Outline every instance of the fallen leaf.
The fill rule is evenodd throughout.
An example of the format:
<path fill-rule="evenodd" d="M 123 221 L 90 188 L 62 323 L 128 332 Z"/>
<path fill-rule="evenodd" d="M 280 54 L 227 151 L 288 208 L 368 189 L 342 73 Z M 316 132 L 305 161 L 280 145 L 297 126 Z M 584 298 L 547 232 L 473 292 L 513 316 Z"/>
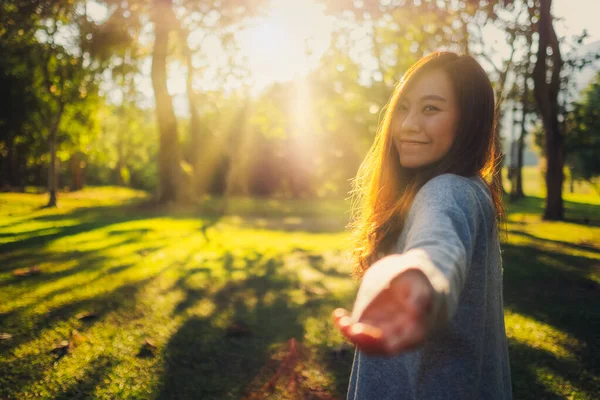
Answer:
<path fill-rule="evenodd" d="M 137 355 L 139 357 L 143 358 L 147 358 L 154 357 L 156 351 L 158 347 L 156 345 L 151 339 L 146 338 L 143 343 Z"/>
<path fill-rule="evenodd" d="M 97 318 L 97 314 L 93 312 L 81 312 L 77 314 L 76 317 L 79 320 L 88 321 Z"/>
<path fill-rule="evenodd" d="M 52 351 L 51 352 L 59 353 L 59 354 L 64 352 L 65 354 L 69 349 L 70 344 L 69 340 L 63 340 L 57 344 L 55 344 Z"/>
<path fill-rule="evenodd" d="M 14 276 L 23 277 L 34 275 L 41 273 L 41 269 L 37 266 L 33 266 L 35 267 L 16 269 L 12 272 Z"/>
<path fill-rule="evenodd" d="M 87 338 L 76 330 L 75 329 L 72 331 L 70 344 L 71 348 L 73 348 L 77 346 L 86 341 L 87 341 Z"/>
<path fill-rule="evenodd" d="M 0 333 L 0 340 L 8 340 L 12 338 L 12 335 L 7 333 Z"/>

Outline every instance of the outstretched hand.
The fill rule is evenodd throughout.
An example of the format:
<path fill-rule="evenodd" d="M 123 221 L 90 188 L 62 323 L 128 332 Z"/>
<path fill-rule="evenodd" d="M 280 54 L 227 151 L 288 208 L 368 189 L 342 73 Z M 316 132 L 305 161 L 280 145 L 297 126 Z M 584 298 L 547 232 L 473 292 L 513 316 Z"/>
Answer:
<path fill-rule="evenodd" d="M 365 353 L 372 355 L 381 355 L 390 356 L 415 347 L 423 343 L 431 328 L 431 313 L 433 294 L 433 289 L 427 278 L 420 270 L 410 269 L 397 276 L 372 299 L 368 303 L 360 315 L 352 317 L 349 312 L 342 308 L 336 309 L 332 314 L 335 325 L 343 335 Z M 361 294 L 369 291 L 359 290 L 355 305 L 366 300 L 360 298 Z M 363 279 L 362 285 L 370 285 L 376 277 L 370 276 L 369 280 Z"/>

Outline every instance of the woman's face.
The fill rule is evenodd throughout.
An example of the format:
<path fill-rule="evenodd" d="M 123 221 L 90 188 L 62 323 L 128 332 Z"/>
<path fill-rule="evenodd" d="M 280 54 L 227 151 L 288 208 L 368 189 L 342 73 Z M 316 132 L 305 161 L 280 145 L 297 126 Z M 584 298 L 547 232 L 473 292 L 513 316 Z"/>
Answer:
<path fill-rule="evenodd" d="M 394 145 L 398 152 L 401 165 L 406 168 L 419 168 L 427 166 L 443 158 L 449 151 L 456 137 L 459 119 L 459 106 L 450 79 L 444 71 L 438 69 L 424 73 L 414 81 L 399 100 L 391 124 L 391 129 Z"/>

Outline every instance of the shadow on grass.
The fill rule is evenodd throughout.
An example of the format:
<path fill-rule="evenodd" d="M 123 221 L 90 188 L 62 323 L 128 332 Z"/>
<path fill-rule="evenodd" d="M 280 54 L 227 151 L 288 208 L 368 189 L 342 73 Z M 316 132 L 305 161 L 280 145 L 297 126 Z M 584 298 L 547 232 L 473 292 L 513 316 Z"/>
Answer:
<path fill-rule="evenodd" d="M 589 251 L 600 255 L 600 242 L 597 247 L 591 244 L 583 243 L 574 243 L 555 240 L 543 238 L 538 237 L 530 233 L 522 231 L 511 229 L 509 234 L 516 235 L 526 237 L 534 240 L 562 246 L 568 249 L 573 249 L 578 250 Z"/>
<path fill-rule="evenodd" d="M 185 286 L 186 275 L 175 284 L 186 291 L 185 297 L 175 308 L 175 313 L 182 313 L 202 299 L 210 299 L 214 305 L 212 311 L 203 317 L 193 316 L 187 320 L 170 339 L 165 350 L 165 371 L 158 399 L 186 399 L 197 398 L 208 399 L 241 398 L 250 390 L 265 383 L 259 375 L 268 363 L 274 348 L 293 338 L 301 342 L 305 334 L 304 322 L 307 317 L 316 315 L 321 308 L 332 309 L 338 305 L 332 296 L 309 297 L 302 305 L 293 299 L 294 291 L 303 290 L 297 274 L 284 268 L 283 258 L 267 258 L 260 254 L 254 254 L 240 260 L 249 275 L 244 279 L 230 279 L 218 291 L 209 288 L 193 289 Z M 249 333 L 238 335 L 228 334 L 226 327 L 233 322 L 242 323 L 249 328 Z M 225 253 L 221 261 L 231 273 L 234 260 L 232 253 Z M 187 274 L 207 273 L 206 269 L 196 268 Z M 299 388 L 306 392 L 311 388 Z M 347 381 L 338 386 L 347 386 Z"/>
<path fill-rule="evenodd" d="M 61 238 L 68 237 L 122 223 L 160 217 L 167 217 L 171 219 L 178 219 L 197 218 L 203 222 L 198 228 L 203 233 L 218 222 L 222 216 L 217 214 L 200 214 L 196 212 L 190 212 L 174 215 L 166 210 L 157 207 L 143 208 L 138 201 L 127 205 L 117 205 L 77 208 L 68 213 L 45 215 L 34 215 L 30 218 L 21 219 L 8 227 L 15 228 L 22 224 L 41 222 L 57 223 L 55 227 L 47 227 L 15 233 L 2 234 L 8 237 L 15 237 L 25 234 L 31 234 L 26 238 L 6 243 L 0 245 L 0 271 L 8 269 L 15 268 L 11 263 L 18 261 L 20 257 L 11 257 L 10 253 L 16 250 L 40 249 L 53 241 Z M 146 228 L 141 229 L 113 230 L 109 232 L 109 236 L 134 233 L 140 236 L 150 231 Z"/>
<path fill-rule="evenodd" d="M 323 233 L 332 233 L 344 231 L 345 227 L 349 221 L 347 216 L 338 216 L 336 217 L 323 215 L 319 216 L 312 215 L 304 216 L 295 216 L 293 215 L 285 217 L 277 216 L 245 216 L 231 215 L 230 218 L 233 223 L 242 228 L 261 229 L 277 231 L 294 232 Z"/>
<path fill-rule="evenodd" d="M 518 341 L 509 339 L 509 349 L 513 394 L 515 399 L 526 400 L 551 399 L 564 399 L 565 397 L 552 391 L 540 380 L 539 371 L 540 366 L 551 370 L 569 381 L 577 381 L 579 372 L 576 365 L 570 362 L 563 361 L 558 359 L 552 354 L 541 349 L 536 349 Z"/>
<path fill-rule="evenodd" d="M 574 202 L 563 200 L 565 211 L 565 218 L 567 222 L 593 226 L 600 226 L 600 205 Z M 525 198 L 509 203 L 507 209 L 507 215 L 521 213 L 539 215 L 543 215 L 545 204 L 545 199 L 541 197 L 527 196 Z"/>
<path fill-rule="evenodd" d="M 137 265 L 132 263 L 107 266 L 110 259 L 102 254 L 104 247 L 86 251 L 77 250 L 60 253 L 44 250 L 45 246 L 53 240 L 127 221 L 142 219 L 148 216 L 127 217 L 121 209 L 99 208 L 87 213 L 81 211 L 54 217 L 54 221 L 73 219 L 84 221 L 79 225 L 65 227 L 50 235 L 44 234 L 2 248 L 1 260 L 24 266 L 31 266 L 43 262 L 76 262 L 61 269 L 45 271 L 38 275 L 19 278 L 11 276 L 0 282 L 1 286 L 19 290 L 34 289 L 82 273 L 101 272 L 85 282 L 63 286 L 44 294 L 33 304 L 17 307 L 0 315 L 0 331 L 13 333 L 13 339 L 0 343 L 0 368 L 2 388 L 0 398 L 17 396 L 44 377 L 54 358 L 44 348 L 39 356 L 14 358 L 11 351 L 27 343 L 32 343 L 46 331 L 51 330 L 67 321 L 83 334 L 112 313 L 127 315 L 133 312 L 139 292 L 169 268 L 169 274 L 178 274 L 174 284 L 168 291 L 183 292 L 184 296 L 173 308 L 173 317 L 184 316 L 183 325 L 170 339 L 165 351 L 165 371 L 158 395 L 162 398 L 221 398 L 225 394 L 241 395 L 256 379 L 273 353 L 273 346 L 280 345 L 293 337 L 302 342 L 305 332 L 303 322 L 324 306 L 329 311 L 340 305 L 321 282 L 314 283 L 322 295 L 306 292 L 306 301 L 300 304 L 293 297 L 307 288 L 300 283 L 297 271 L 285 270 L 283 258 L 270 258 L 256 251 L 248 251 L 241 257 L 227 250 L 217 262 L 226 274 L 218 279 L 227 281 L 223 287 L 215 285 L 213 270 L 194 261 L 196 254 L 190 252 L 186 260 L 169 264 L 138 281 L 83 299 L 74 298 L 47 311 L 35 308 L 57 296 L 76 291 L 83 286 L 96 287 L 101 278 L 123 272 Z M 113 366 L 121 360 L 100 358 L 89 363 L 82 377 L 68 385 L 58 398 L 87 398 L 93 395 Z M 223 324 L 227 321 L 244 321 L 254 331 L 250 337 L 227 336 Z M 121 246 L 137 241 L 136 230 L 110 230 L 111 246 Z M 322 256 L 308 254 L 306 260 L 313 268 L 333 277 L 346 276 L 333 268 L 325 269 Z M 215 309 L 205 317 L 187 313 L 202 300 L 211 300 Z M 76 314 L 91 311 L 96 315 L 88 322 L 75 321 Z M 136 251 L 145 255 L 161 248 L 151 247 L 155 242 Z M 198 288 L 189 282 L 203 275 L 207 282 Z M 339 387 L 347 386 L 347 376 L 343 376 Z M 206 221 L 214 224 L 216 217 Z"/>
<path fill-rule="evenodd" d="M 137 243 L 141 246 L 135 250 L 142 258 L 161 249 L 162 241 L 154 239 L 149 246 L 141 242 L 140 238 L 149 229 L 132 229 L 114 230 L 109 232 L 110 244 L 90 250 L 76 250 L 61 252 L 55 252 L 43 249 L 47 244 L 54 240 L 60 239 L 119 223 L 162 216 L 163 212 L 148 213 L 144 215 L 131 215 L 132 207 L 107 206 L 76 209 L 71 212 L 58 215 L 32 217 L 32 220 L 46 220 L 55 221 L 78 220 L 81 224 L 57 228 L 59 231 L 49 235 L 44 234 L 46 228 L 38 230 L 42 234 L 19 241 L 0 245 L 0 272 L 35 266 L 42 263 L 66 263 L 65 267 L 28 276 L 17 276 L 9 275 L 0 281 L 0 289 L 9 287 L 19 296 L 28 296 L 32 289 L 36 289 L 63 279 L 69 279 L 81 273 L 98 273 L 97 276 L 80 283 L 64 285 L 41 296 L 35 303 L 16 307 L 7 312 L 0 313 L 0 331 L 10 331 L 15 333 L 10 341 L 0 342 L 0 352 L 8 351 L 31 339 L 31 334 L 36 333 L 60 320 L 73 315 L 80 309 L 95 305 L 95 310 L 101 304 L 118 304 L 123 292 L 126 296 L 133 296 L 139 285 L 143 285 L 146 280 L 118 288 L 115 292 L 102 293 L 98 296 L 66 304 L 43 314 L 30 312 L 32 308 L 57 296 L 68 293 L 85 286 L 92 287 L 98 280 L 126 271 L 137 264 L 130 262 L 114 265 L 114 258 L 102 254 L 106 249 Z M 208 217 L 202 222 L 213 224 L 218 217 Z M 111 308 L 100 306 L 101 310 Z"/>
<path fill-rule="evenodd" d="M 78 313 L 93 310 L 97 316 L 92 322 L 79 324 L 82 333 L 103 319 L 110 312 L 122 309 L 133 309 L 135 305 L 135 296 L 142 287 L 157 276 L 153 275 L 137 282 L 119 287 L 113 291 L 105 292 L 100 295 L 68 303 L 42 314 L 25 315 L 26 310 L 20 310 L 0 315 L 0 328 L 19 333 L 6 343 L 0 343 L 0 355 L 9 355 L 11 350 L 35 339 L 43 330 L 52 329 L 57 323 L 74 318 Z M 2 372 L 3 388 L 7 393 L 0 392 L 0 396 L 11 398 L 24 389 L 30 384 L 41 379 L 46 370 L 53 362 L 53 357 L 49 355 L 51 349 L 40 349 L 42 354 L 32 356 L 25 359 L 19 359 L 18 363 L 10 363 L 10 357 L 0 359 L 0 370 Z M 166 268 L 157 273 L 163 273 Z"/>
<path fill-rule="evenodd" d="M 554 327 L 576 339 L 581 345 L 577 348 L 568 348 L 576 356 L 582 370 L 578 370 L 570 363 L 559 359 L 543 350 L 529 347 L 525 344 L 512 342 L 510 354 L 513 367 L 513 383 L 516 398 L 552 398 L 548 397 L 531 396 L 531 372 L 542 366 L 548 368 L 574 385 L 592 394 L 599 389 L 585 375 L 597 376 L 600 371 L 598 361 L 600 357 L 600 344 L 597 339 L 597 334 L 600 330 L 600 285 L 586 276 L 595 268 L 591 259 L 567 254 L 562 252 L 543 250 L 535 246 L 503 244 L 504 283 L 504 300 L 506 308 Z"/>
<path fill-rule="evenodd" d="M 75 327 L 83 334 L 111 314 L 118 313 L 127 316 L 134 313 L 139 292 L 168 269 L 179 275 L 172 290 L 176 292 L 183 291 L 185 296 L 174 308 L 174 315 L 186 318 L 184 326 L 170 339 L 174 346 L 173 353 L 182 355 L 174 359 L 183 363 L 184 368 L 176 371 L 172 378 L 165 381 L 163 393 L 169 393 L 169 382 L 202 393 L 218 391 L 214 384 L 204 388 L 186 384 L 178 376 L 188 378 L 185 366 L 190 364 L 202 366 L 211 361 L 227 358 L 229 354 L 241 354 L 238 364 L 237 376 L 229 377 L 221 370 L 226 388 L 237 385 L 238 391 L 244 389 L 244 383 L 256 375 L 269 355 L 268 347 L 294 337 L 301 340 L 304 332 L 301 313 L 313 308 L 319 301 L 308 301 L 301 306 L 292 301 L 289 291 L 299 289 L 298 279 L 293 274 L 281 275 L 282 260 L 265 259 L 264 255 L 254 252 L 239 260 L 230 252 L 225 252 L 220 262 L 230 282 L 218 290 L 210 282 L 199 288 L 188 284 L 189 278 L 202 274 L 212 280 L 211 269 L 199 265 L 187 270 L 184 266 L 193 262 L 191 252 L 185 262 L 170 263 L 135 282 L 129 282 L 117 288 L 84 298 L 74 296 L 58 306 L 41 307 L 57 296 L 75 292 L 83 286 L 98 289 L 98 281 L 108 275 L 118 274 L 134 267 L 135 263 L 125 262 L 114 266 L 114 258 L 102 254 L 110 247 L 119 247 L 138 242 L 150 229 L 110 229 L 111 225 L 157 217 L 190 218 L 190 214 L 173 215 L 169 212 L 150 208 L 142 209 L 118 206 L 102 206 L 77 209 L 63 214 L 37 215 L 21 218 L 8 228 L 15 233 L 2 233 L 5 238 L 18 237 L 23 239 L 0 245 L 0 272 L 45 263 L 65 264 L 55 269 L 44 270 L 38 275 L 23 277 L 6 276 L 0 283 L 3 288 L 10 287 L 14 294 L 33 290 L 82 273 L 99 273 L 82 283 L 66 284 L 39 296 L 34 304 L 19 306 L 0 314 L 0 332 L 11 332 L 12 339 L 0 342 L 0 398 L 16 396 L 45 377 L 55 360 L 49 349 L 39 349 L 39 355 L 18 356 L 12 351 L 30 343 L 34 343 L 46 333 L 66 324 Z M 86 372 L 75 382 L 67 386 L 58 398 L 89 398 L 103 381 L 113 365 L 121 361 L 103 357 L 85 363 Z M 107 227 L 109 245 L 89 250 L 53 251 L 46 248 L 54 241 Z M 214 327 L 213 322 L 229 317 L 242 320 L 255 327 L 254 346 L 244 346 L 245 338 L 223 337 L 221 328 Z M 205 318 L 187 316 L 187 311 L 207 296 L 216 305 L 213 313 Z M 205 231 L 219 220 L 219 215 L 202 215 L 200 230 L 208 240 Z M 144 256 L 159 249 L 154 241 L 148 245 L 142 244 L 136 251 Z M 87 322 L 75 320 L 76 314 L 91 311 L 96 315 Z M 202 332 L 220 328 L 218 335 L 203 337 Z M 247 279 L 235 280 L 237 270 L 246 271 Z M 180 345 L 198 339 L 203 345 L 189 347 Z M 253 297 L 254 305 L 246 303 L 246 296 Z M 178 364 L 168 357 L 170 367 Z M 40 229 L 29 229 L 37 223 Z M 170 378 L 169 369 L 165 375 Z"/>
<path fill-rule="evenodd" d="M 100 356 L 90 362 L 81 378 L 78 378 L 76 382 L 55 397 L 56 400 L 89 399 L 93 398 L 96 391 L 96 387 L 103 384 L 115 364 L 116 361 L 106 356 Z"/>
<path fill-rule="evenodd" d="M 0 315 L 0 331 L 18 332 L 10 341 L 0 342 L 0 353 L 8 354 L 11 350 L 38 337 L 42 331 L 53 328 L 63 321 L 72 320 L 77 313 L 93 310 L 97 315 L 96 319 L 78 327 L 83 333 L 99 321 L 103 321 L 108 313 L 117 312 L 126 316 L 134 312 L 139 291 L 167 271 L 175 276 L 165 291 L 183 295 L 169 311 L 171 318 L 181 318 L 182 322 L 163 348 L 164 358 L 163 374 L 157 377 L 159 390 L 154 395 L 164 399 L 200 398 L 204 399 L 239 398 L 248 390 L 264 382 L 258 376 L 272 356 L 274 348 L 292 338 L 302 341 L 306 333 L 305 323 L 308 318 L 323 315 L 326 319 L 335 307 L 343 306 L 320 280 L 310 284 L 322 294 L 308 292 L 297 271 L 287 269 L 283 258 L 250 251 L 240 256 L 224 249 L 218 263 L 225 273 L 217 277 L 212 268 L 195 261 L 191 251 L 186 261 L 167 264 L 144 279 L 86 299 L 75 300 L 49 311 L 32 315 L 29 306 Z M 566 251 L 549 251 L 533 246 L 503 244 L 505 303 L 507 308 L 552 326 L 575 338 L 583 347 L 571 350 L 577 355 L 577 362 L 560 359 L 544 350 L 511 340 L 510 346 L 515 398 L 551 398 L 555 396 L 539 377 L 538 368 L 545 368 L 588 393 L 594 393 L 593 377 L 598 375 L 597 361 L 600 353 L 595 333 L 600 330 L 598 284 L 586 277 L 594 266 L 591 259 L 566 254 L 569 249 L 580 249 L 579 245 L 553 241 Z M 159 216 L 156 212 L 132 215 L 128 210 L 111 207 L 99 207 L 56 216 L 51 221 L 79 220 L 82 226 L 59 227 L 59 233 L 40 232 L 40 237 L 27 238 L 18 245 L 10 243 L 0 247 L 0 271 L 8 260 L 18 261 L 29 267 L 45 260 L 66 261 L 75 258 L 79 263 L 66 269 L 24 278 L 23 284 L 36 287 L 86 271 L 103 271 L 102 276 L 119 273 L 135 266 L 129 263 L 107 267 L 101 249 L 60 253 L 45 253 L 42 248 L 52 240 L 123 222 Z M 49 366 L 32 355 L 17 360 L 18 368 L 5 358 L 0 363 L 0 398 L 10 397 L 42 378 Z M 122 360 L 99 358 L 90 362 L 82 378 L 68 386 L 59 398 L 90 398 L 114 365 Z M 324 343 L 316 348 L 322 367 L 333 374 L 338 397 L 345 397 L 354 349 L 335 356 Z M 346 273 L 331 266 L 322 255 L 298 250 L 305 266 L 335 279 L 349 278 Z M 112 230 L 110 234 L 119 246 L 135 241 L 135 230 Z M 227 334 L 227 326 L 233 321 L 243 321 L 253 334 L 235 336 Z M 45 295 L 40 302 L 77 288 L 77 286 L 60 288 Z M 154 242 L 135 251 L 146 254 L 159 249 Z M 534 199 L 522 206 L 538 208 L 543 203 Z M 12 277 L 0 283 L 6 286 L 21 284 Z M 212 304 L 207 310 L 197 311 L 201 302 Z M 86 282 L 89 286 L 98 285 L 97 279 Z M 206 223 L 214 223 L 218 217 L 214 217 Z"/>
<path fill-rule="evenodd" d="M 96 230 L 112 225 L 134 220 L 147 218 L 149 216 L 130 216 L 122 207 L 112 206 L 106 207 L 94 207 L 86 209 L 77 209 L 72 212 L 63 214 L 33 217 L 31 221 L 49 221 L 65 223 L 67 221 L 79 221 L 73 225 L 44 228 L 27 232 L 33 235 L 21 240 L 11 242 L 0 245 L 0 272 L 18 268 L 29 267 L 48 260 L 59 261 L 67 261 L 73 258 L 84 258 L 87 252 L 76 251 L 54 254 L 43 251 L 44 247 L 55 240 Z M 136 236 L 141 236 L 144 232 L 123 231 L 131 236 L 127 243 L 136 242 Z M 127 244 L 124 239 L 119 245 Z M 102 249 L 95 249 L 94 252 L 98 252 Z M 17 236 L 24 232 L 13 234 Z M 115 246 L 112 242 L 109 246 Z M 15 225 L 20 225 L 21 221 Z"/>

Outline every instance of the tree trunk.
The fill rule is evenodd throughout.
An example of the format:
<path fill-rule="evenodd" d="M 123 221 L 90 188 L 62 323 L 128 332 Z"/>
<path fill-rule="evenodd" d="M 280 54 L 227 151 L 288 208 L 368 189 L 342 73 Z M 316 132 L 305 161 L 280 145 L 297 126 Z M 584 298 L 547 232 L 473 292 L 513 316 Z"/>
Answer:
<path fill-rule="evenodd" d="M 570 193 L 574 193 L 574 180 L 575 182 L 574 176 L 574 172 L 573 168 L 570 168 Z"/>
<path fill-rule="evenodd" d="M 515 176 L 515 183 L 514 188 L 512 191 L 512 195 L 513 199 L 520 199 L 525 197 L 523 186 L 522 171 L 524 159 L 524 150 L 525 144 L 524 139 L 526 134 L 525 129 L 525 121 L 526 113 L 527 112 L 523 111 L 521 125 L 521 132 L 518 140 L 517 149 L 517 163 L 516 168 L 514 172 Z"/>
<path fill-rule="evenodd" d="M 200 126 L 200 116 L 199 116 L 193 88 L 193 80 L 194 70 L 192 60 L 192 54 L 187 43 L 187 37 L 182 34 L 182 45 L 184 48 L 184 55 L 186 59 L 187 68 L 186 91 L 190 115 L 189 139 L 190 147 L 188 160 L 195 168 L 200 158 L 200 141 L 201 137 Z"/>
<path fill-rule="evenodd" d="M 64 104 L 61 103 L 54 122 L 50 128 L 49 137 L 50 161 L 48 172 L 48 184 L 49 200 L 46 206 L 48 208 L 57 206 L 57 191 L 58 185 L 57 162 L 56 151 L 57 153 L 57 134 L 64 108 Z"/>
<path fill-rule="evenodd" d="M 11 190 L 18 190 L 22 185 L 21 165 L 20 160 L 18 147 L 14 142 L 14 137 L 9 136 L 6 142 L 6 155 L 3 159 L 3 169 L 1 174 L 0 172 L 0 187 L 4 190 L 7 188 Z"/>
<path fill-rule="evenodd" d="M 520 199 L 525 197 L 522 180 L 522 173 L 524 153 L 526 130 L 526 120 L 528 113 L 529 86 L 528 85 L 528 72 L 529 68 L 527 68 L 525 74 L 524 73 L 523 86 L 522 111 L 520 125 L 520 135 L 518 139 L 517 152 L 517 161 L 516 170 L 514 171 L 515 177 L 515 183 L 511 191 L 511 198 L 516 199 Z"/>
<path fill-rule="evenodd" d="M 117 148 L 117 161 L 115 169 L 115 173 L 117 178 L 117 186 L 127 186 L 123 175 L 123 169 L 125 165 L 124 160 L 124 154 L 123 156 L 124 151 L 123 146 L 124 148 L 123 140 L 120 134 L 116 144 Z"/>
<path fill-rule="evenodd" d="M 461 46 L 463 54 L 468 55 L 470 55 L 470 51 L 469 46 L 470 36 L 468 28 L 468 21 L 467 21 L 462 18 L 461 19 L 461 30 L 462 36 L 461 40 L 459 44 Z"/>
<path fill-rule="evenodd" d="M 547 190 L 546 205 L 543 218 L 549 220 L 564 220 L 564 213 L 562 194 L 562 189 L 564 178 L 563 170 L 564 164 L 564 141 L 559 128 L 558 117 L 558 95 L 560 84 L 560 72 L 563 63 L 560 52 L 558 40 L 552 24 L 551 7 L 552 0 L 540 0 L 540 18 L 538 23 L 539 45 L 536 64 L 533 73 L 535 98 L 542 118 L 545 134 L 547 166 L 545 179 Z M 547 62 L 547 47 L 552 48 L 551 65 L 551 81 L 547 82 L 548 67 Z"/>
<path fill-rule="evenodd" d="M 79 152 L 75 152 L 71 157 L 71 173 L 72 179 L 70 191 L 75 191 L 83 189 L 83 174 L 82 161 Z"/>
<path fill-rule="evenodd" d="M 176 117 L 173 108 L 173 102 L 167 88 L 167 59 L 169 36 L 174 20 L 172 8 L 172 0 L 154 0 L 154 13 L 153 17 L 155 36 L 151 73 L 156 105 L 156 110 L 159 132 L 159 163 L 158 167 L 159 179 L 157 201 L 162 204 L 177 200 L 179 196 L 180 168 L 180 159 Z"/>
<path fill-rule="evenodd" d="M 207 189 L 206 181 L 211 181 L 214 169 L 207 171 L 205 169 L 210 167 L 206 163 L 206 161 L 202 155 L 207 155 L 201 150 L 206 150 L 203 146 L 211 146 L 214 144 L 208 141 L 209 137 L 205 138 L 204 143 L 202 140 L 202 129 L 197 106 L 197 100 L 193 88 L 193 82 L 194 70 L 192 62 L 192 53 L 187 43 L 187 37 L 183 35 L 182 39 L 183 43 L 187 66 L 187 70 L 186 89 L 190 114 L 189 139 L 188 160 L 193 169 L 194 173 L 192 182 L 194 195 L 200 198 L 204 195 Z"/>

